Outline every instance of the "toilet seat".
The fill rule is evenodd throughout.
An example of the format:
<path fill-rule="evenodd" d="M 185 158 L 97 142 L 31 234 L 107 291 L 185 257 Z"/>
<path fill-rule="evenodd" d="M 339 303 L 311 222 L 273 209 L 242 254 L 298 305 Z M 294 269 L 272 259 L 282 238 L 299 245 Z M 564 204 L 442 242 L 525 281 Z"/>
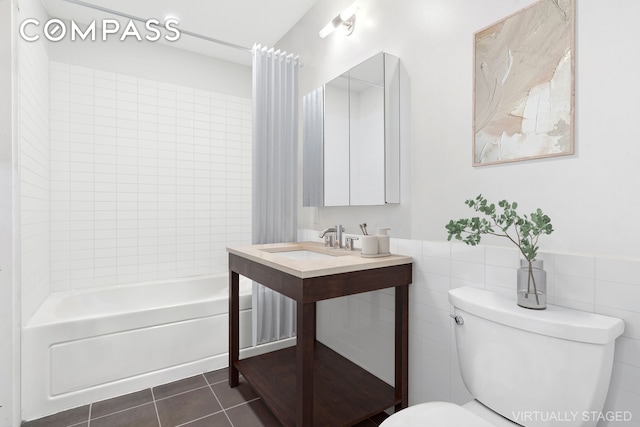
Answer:
<path fill-rule="evenodd" d="M 495 427 L 495 425 L 490 423 L 472 412 L 458 405 L 448 402 L 428 402 L 409 407 L 387 418 L 379 427 L 414 427 L 430 426 L 447 427 Z"/>

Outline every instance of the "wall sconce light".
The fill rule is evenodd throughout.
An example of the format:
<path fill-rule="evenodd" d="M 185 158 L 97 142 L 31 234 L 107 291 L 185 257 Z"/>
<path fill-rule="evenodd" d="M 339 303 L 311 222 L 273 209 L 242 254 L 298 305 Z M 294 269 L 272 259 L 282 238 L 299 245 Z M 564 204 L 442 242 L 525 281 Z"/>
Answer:
<path fill-rule="evenodd" d="M 341 26 L 345 29 L 345 35 L 351 35 L 354 29 L 356 16 L 355 15 L 357 8 L 357 3 L 353 3 L 347 8 L 333 19 L 319 32 L 319 37 L 324 38 L 330 34 L 337 28 Z"/>

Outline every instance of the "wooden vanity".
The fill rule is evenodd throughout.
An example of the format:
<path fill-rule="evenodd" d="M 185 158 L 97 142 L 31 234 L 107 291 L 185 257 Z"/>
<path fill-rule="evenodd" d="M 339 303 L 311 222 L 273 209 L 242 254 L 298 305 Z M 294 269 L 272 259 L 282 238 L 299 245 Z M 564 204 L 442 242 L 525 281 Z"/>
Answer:
<path fill-rule="evenodd" d="M 326 248 L 317 243 L 305 242 L 247 246 L 239 248 L 229 248 L 229 381 L 231 387 L 237 386 L 240 372 L 284 426 L 352 426 L 392 406 L 397 410 L 408 407 L 408 286 L 412 280 L 412 258 L 394 255 L 380 258 L 362 258 L 359 251 Z M 395 388 L 389 385 L 316 340 L 316 301 L 382 289 L 395 286 Z M 293 299 L 297 304 L 297 337 L 295 346 L 249 358 L 239 359 L 239 275 L 243 275 Z M 330 255 L 322 259 L 292 259 L 283 255 L 294 251 L 305 251 Z"/>

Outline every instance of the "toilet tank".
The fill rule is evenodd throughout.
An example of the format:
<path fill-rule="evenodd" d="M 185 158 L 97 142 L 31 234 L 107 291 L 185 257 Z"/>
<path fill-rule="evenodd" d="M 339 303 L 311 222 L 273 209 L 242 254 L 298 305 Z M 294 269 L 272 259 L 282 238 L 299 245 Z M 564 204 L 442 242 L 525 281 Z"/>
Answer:
<path fill-rule="evenodd" d="M 513 298 L 478 288 L 464 287 L 449 291 L 449 298 L 454 308 L 455 315 L 462 317 L 463 325 L 454 324 L 458 357 L 462 377 L 469 392 L 481 403 L 510 420 L 527 427 L 556 426 L 570 427 L 579 426 L 595 426 L 605 402 L 612 370 L 615 339 L 624 331 L 624 323 L 620 319 L 549 305 L 546 310 L 529 310 L 516 305 L 515 290 Z"/>

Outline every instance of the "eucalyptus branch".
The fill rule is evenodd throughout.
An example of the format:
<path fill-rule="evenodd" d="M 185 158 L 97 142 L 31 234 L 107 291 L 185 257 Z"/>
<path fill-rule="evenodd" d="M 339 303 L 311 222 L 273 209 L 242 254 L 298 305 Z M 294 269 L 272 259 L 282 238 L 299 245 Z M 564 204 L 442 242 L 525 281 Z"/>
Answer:
<path fill-rule="evenodd" d="M 508 239 L 517 246 L 519 246 L 519 238 L 517 243 L 503 228 L 504 234 L 490 233 L 486 233 L 488 234 L 500 237 L 505 237 Z"/>
<path fill-rule="evenodd" d="M 518 243 L 514 242 L 522 252 L 521 246 L 522 238 L 519 231 L 517 227 L 515 227 L 515 231 L 518 238 Z M 524 256 L 524 253 L 523 254 Z"/>
<path fill-rule="evenodd" d="M 520 216 L 516 211 L 518 204 L 502 200 L 497 205 L 503 211 L 498 215 L 496 211 L 496 204 L 490 204 L 481 194 L 474 199 L 465 200 L 465 204 L 476 211 L 485 215 L 489 219 L 476 217 L 468 219 L 451 220 L 446 226 L 449 242 L 452 237 L 470 245 L 476 245 L 480 243 L 482 234 L 508 238 L 520 251 L 524 257 L 531 264 L 537 254 L 539 237 L 543 234 L 551 234 L 553 230 L 550 218 L 539 209 L 527 216 L 527 215 Z M 508 232 L 512 226 L 515 230 L 515 238 Z M 502 234 L 495 232 L 492 226 L 502 231 Z"/>
<path fill-rule="evenodd" d="M 517 242 L 509 235 L 506 229 L 506 228 L 501 227 L 498 223 L 493 217 L 492 219 L 496 225 L 496 226 L 502 230 L 504 234 L 488 233 L 489 234 L 500 237 L 505 237 L 507 238 L 518 247 L 520 246 L 520 237 L 516 227 L 516 234 L 518 238 Z"/>

